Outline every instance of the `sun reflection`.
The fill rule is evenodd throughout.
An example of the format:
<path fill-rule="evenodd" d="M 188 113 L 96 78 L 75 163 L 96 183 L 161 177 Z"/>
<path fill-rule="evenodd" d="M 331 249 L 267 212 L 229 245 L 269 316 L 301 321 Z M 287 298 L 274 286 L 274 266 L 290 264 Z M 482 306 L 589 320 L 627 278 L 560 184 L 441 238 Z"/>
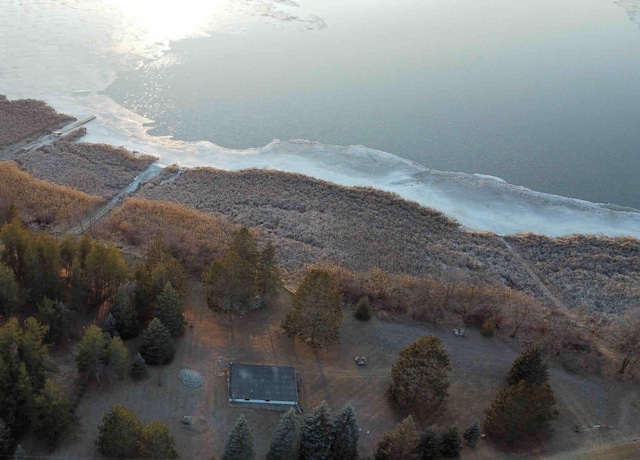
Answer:
<path fill-rule="evenodd" d="M 228 0 L 174 0 L 168 1 L 146 0 L 109 0 L 108 3 L 116 7 L 125 18 L 133 22 L 132 26 L 139 30 L 143 30 L 153 42 L 166 44 L 170 41 L 202 35 L 211 30 L 216 29 L 215 25 L 223 22 L 229 13 Z"/>

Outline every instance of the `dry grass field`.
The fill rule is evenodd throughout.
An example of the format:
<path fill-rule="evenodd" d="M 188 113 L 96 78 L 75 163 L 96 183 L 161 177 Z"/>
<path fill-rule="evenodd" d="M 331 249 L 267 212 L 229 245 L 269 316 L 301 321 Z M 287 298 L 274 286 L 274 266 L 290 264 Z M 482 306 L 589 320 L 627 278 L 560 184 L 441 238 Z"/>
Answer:
<path fill-rule="evenodd" d="M 527 260 L 539 277 L 570 305 L 592 311 L 607 313 L 620 313 L 628 308 L 640 306 L 640 240 L 628 237 L 612 238 L 581 235 L 555 239 L 533 234 L 511 236 L 506 238 Z"/>
<path fill-rule="evenodd" d="M 147 155 L 137 156 L 125 149 L 104 144 L 76 143 L 63 140 L 59 140 L 52 145 L 31 151 L 22 152 L 16 159 L 21 168 L 34 176 L 52 183 L 58 184 L 107 199 L 115 195 L 132 182 L 136 176 L 149 167 L 157 158 Z"/>
<path fill-rule="evenodd" d="M 57 113 L 49 106 L 45 102 L 29 99 L 9 101 L 5 96 L 0 95 L 0 135 L 0 153 L 3 148 L 36 135 L 41 135 L 47 132 L 52 131 L 74 120 L 74 118 L 66 115 Z"/>
<path fill-rule="evenodd" d="M 0 208 L 5 208 L 12 203 L 17 207 L 24 221 L 33 226 L 57 230 L 68 228 L 97 206 L 104 202 L 102 198 L 59 185 L 54 184 L 38 179 L 19 169 L 18 165 L 13 162 L 0 162 Z"/>
<path fill-rule="evenodd" d="M 326 350 L 316 351 L 283 335 L 278 325 L 289 305 L 289 296 L 283 293 L 275 306 L 238 318 L 213 315 L 199 292 L 199 284 L 194 282 L 186 303 L 187 333 L 178 342 L 176 356 L 172 364 L 151 369 L 150 379 L 140 382 L 130 381 L 90 386 L 77 409 L 81 428 L 55 452 L 56 458 L 86 458 L 98 456 L 93 445 L 101 417 L 119 402 L 133 409 L 144 423 L 160 419 L 175 437 L 177 449 L 183 459 L 208 459 L 212 454 L 221 455 L 229 429 L 240 413 L 244 413 L 253 431 L 258 458 L 264 458 L 271 435 L 277 424 L 279 412 L 228 407 L 226 396 L 226 380 L 220 358 L 247 363 L 293 365 L 301 380 L 301 406 L 306 412 L 323 399 L 336 411 L 349 402 L 356 410 L 361 432 L 360 451 L 364 458 L 371 456 L 383 433 L 392 428 L 404 416 L 393 410 L 383 394 L 390 381 L 390 369 L 400 349 L 426 334 L 438 334 L 450 356 L 452 369 L 449 404 L 446 409 L 425 422 L 443 427 L 452 424 L 463 427 L 476 418 L 482 418 L 483 411 L 497 392 L 517 352 L 508 344 L 498 338 L 488 339 L 472 330 L 467 338 L 456 338 L 449 328 L 431 328 L 404 321 L 382 321 L 376 318 L 367 323 L 355 320 L 350 309 L 346 309 L 340 343 Z M 556 393 L 560 415 L 553 423 L 555 435 L 550 441 L 542 442 L 527 453 L 503 452 L 482 441 L 476 449 L 463 448 L 463 459 L 545 458 L 560 453 L 564 455 L 575 449 L 596 448 L 632 434 L 640 419 L 638 389 L 622 385 L 614 385 L 598 379 L 578 377 L 554 367 L 551 373 L 551 383 Z M 178 379 L 178 371 L 185 368 L 194 369 L 205 377 L 205 387 L 194 389 L 184 386 Z M 74 365 L 68 350 L 55 357 L 63 374 Z M 370 363 L 365 367 L 357 367 L 353 361 L 354 355 L 366 355 Z M 193 415 L 195 424 L 187 426 L 180 422 L 184 415 Z M 610 430 L 593 428 L 598 423 L 614 425 Z M 581 424 L 582 433 L 572 432 L 576 424 Z M 129 343 L 132 352 L 137 344 Z"/>

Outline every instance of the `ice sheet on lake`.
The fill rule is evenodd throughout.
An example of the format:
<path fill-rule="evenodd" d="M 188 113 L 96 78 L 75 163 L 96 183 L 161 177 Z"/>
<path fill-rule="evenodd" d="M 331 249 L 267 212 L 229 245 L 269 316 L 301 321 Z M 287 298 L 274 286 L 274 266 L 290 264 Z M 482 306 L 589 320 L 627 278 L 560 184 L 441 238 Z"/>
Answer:
<path fill-rule="evenodd" d="M 123 109 L 105 96 L 94 95 L 83 99 L 83 103 L 101 108 L 104 114 L 96 123 L 89 126 L 89 133 L 85 140 L 91 142 L 105 142 L 156 155 L 163 164 L 177 163 L 186 167 L 209 166 L 230 170 L 260 168 L 299 173 L 347 186 L 368 186 L 396 193 L 400 196 L 438 210 L 460 222 L 465 228 L 502 234 L 531 232 L 554 236 L 560 236 L 578 233 L 615 236 L 629 235 L 640 239 L 640 211 L 541 193 L 507 183 L 499 178 L 477 174 L 436 171 L 394 155 L 362 146 L 335 146 L 301 140 L 280 141 L 276 140 L 263 147 L 243 150 L 226 149 L 207 142 L 181 142 L 148 136 L 141 125 L 145 120 Z M 64 100 L 55 105 L 64 106 Z"/>

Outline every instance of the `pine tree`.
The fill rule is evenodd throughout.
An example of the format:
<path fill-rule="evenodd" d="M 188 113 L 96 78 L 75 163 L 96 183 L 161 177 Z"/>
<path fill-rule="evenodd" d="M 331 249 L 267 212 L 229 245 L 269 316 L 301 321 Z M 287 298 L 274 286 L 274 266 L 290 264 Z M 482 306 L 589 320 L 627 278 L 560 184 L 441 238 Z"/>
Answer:
<path fill-rule="evenodd" d="M 169 362 L 173 359 L 175 352 L 174 341 L 169 332 L 158 318 L 154 318 L 142 334 L 140 350 L 140 353 L 145 360 L 147 364 L 152 365 L 161 364 L 165 364 Z"/>
<path fill-rule="evenodd" d="M 49 326 L 46 338 L 47 343 L 56 343 L 69 334 L 71 322 L 74 314 L 61 302 L 55 301 L 46 297 L 38 304 L 38 316 L 41 321 Z"/>
<path fill-rule="evenodd" d="M 356 311 L 354 315 L 357 319 L 364 321 L 370 320 L 372 316 L 372 307 L 369 300 L 368 296 L 362 296 L 356 304 Z"/>
<path fill-rule="evenodd" d="M 119 286 L 112 298 L 110 309 L 110 313 L 116 321 L 116 329 L 120 337 L 124 339 L 132 338 L 137 336 L 139 331 L 139 322 L 137 312 L 134 306 L 135 287 L 134 283 L 129 282 Z"/>
<path fill-rule="evenodd" d="M 11 450 L 10 450 L 13 445 L 14 441 L 11 435 L 11 430 L 9 426 L 5 423 L 3 419 L 0 418 L 0 457 L 10 454 Z"/>
<path fill-rule="evenodd" d="M 537 385 L 546 382 L 548 378 L 548 369 L 546 363 L 543 361 L 541 348 L 537 345 L 533 345 L 522 352 L 514 362 L 509 372 L 507 380 L 509 385 L 513 385 L 523 380 L 529 385 Z"/>
<path fill-rule="evenodd" d="M 271 440 L 269 452 L 267 454 L 267 460 L 297 460 L 299 455 L 300 433 L 300 428 L 297 421 L 295 413 L 293 409 L 289 409 L 281 418 Z"/>
<path fill-rule="evenodd" d="M 255 457 L 255 453 L 253 443 L 253 436 L 244 416 L 241 414 L 233 427 L 226 441 L 223 460 L 253 460 Z"/>
<path fill-rule="evenodd" d="M 282 283 L 281 276 L 276 261 L 276 250 L 271 241 L 268 241 L 263 250 L 259 252 L 256 270 L 256 294 L 263 305 L 267 303 L 276 290 Z"/>
<path fill-rule="evenodd" d="M 129 355 L 128 351 L 120 337 L 114 337 L 110 339 L 107 349 L 105 363 L 109 375 L 114 375 L 116 379 L 121 380 L 125 377 L 128 367 Z"/>
<path fill-rule="evenodd" d="M 471 447 L 475 447 L 480 437 L 481 432 L 480 431 L 480 424 L 478 420 L 474 420 L 465 430 L 463 434 L 463 438 L 466 444 Z"/>
<path fill-rule="evenodd" d="M 381 441 L 379 442 L 375 456 L 375 460 L 418 460 L 417 448 L 420 437 L 413 417 L 410 415 L 399 423 L 393 431 L 385 433 Z"/>
<path fill-rule="evenodd" d="M 173 287 L 170 282 L 166 282 L 161 294 L 156 299 L 154 311 L 154 317 L 158 318 L 169 331 L 173 337 L 183 335 L 186 322 L 183 315 L 182 306 L 182 302 L 178 293 Z"/>
<path fill-rule="evenodd" d="M 419 460 L 438 460 L 442 458 L 441 439 L 439 432 L 435 428 L 427 427 L 420 438 L 417 449 L 418 457 Z"/>
<path fill-rule="evenodd" d="M 146 378 L 148 375 L 148 368 L 146 363 L 144 359 L 140 353 L 137 353 L 131 368 L 131 375 L 133 379 L 140 380 Z"/>
<path fill-rule="evenodd" d="M 101 423 L 98 427 L 99 435 L 96 441 L 96 446 L 101 453 L 107 457 L 120 458 L 136 458 L 139 452 L 139 445 L 143 430 L 143 426 L 134 412 L 122 405 L 115 405 L 111 411 L 104 416 Z"/>
<path fill-rule="evenodd" d="M 117 324 L 116 320 L 111 312 L 110 311 L 106 318 L 104 324 L 102 328 L 102 331 L 108 334 L 112 337 L 117 333 Z"/>
<path fill-rule="evenodd" d="M 333 428 L 329 408 L 326 402 L 322 401 L 319 405 L 314 408 L 312 414 L 305 419 L 305 424 L 301 431 L 300 460 L 329 460 L 331 457 L 331 447 L 333 443 Z"/>
<path fill-rule="evenodd" d="M 292 299 L 292 309 L 286 315 L 281 325 L 285 332 L 292 337 L 297 337 L 307 342 L 315 349 L 338 341 L 340 328 L 343 317 L 343 302 L 337 284 L 326 270 L 318 269 L 312 269 L 307 273 Z"/>
<path fill-rule="evenodd" d="M 522 380 L 518 383 L 507 387 L 500 391 L 485 413 L 484 429 L 488 437 L 496 441 L 509 445 L 514 445 L 526 438 L 548 429 L 550 420 L 556 416 L 555 401 L 552 390 L 548 383 L 531 386 L 527 385 L 526 380 Z"/>
<path fill-rule="evenodd" d="M 358 458 L 358 449 L 359 429 L 357 424 L 355 411 L 351 405 L 346 405 L 333 420 L 333 442 L 331 448 L 331 459 L 340 460 L 354 460 Z"/>
<path fill-rule="evenodd" d="M 11 269 L 4 264 L 0 262 L 0 316 L 8 316 L 12 313 L 19 291 L 18 285 L 16 282 L 14 274 Z"/>
<path fill-rule="evenodd" d="M 71 401 L 66 397 L 62 397 L 59 388 L 48 378 L 42 391 L 35 399 L 33 406 L 33 410 L 31 427 L 34 433 L 37 437 L 45 442 L 50 451 L 53 451 L 61 439 L 71 432 L 76 422 L 73 412 Z"/>
<path fill-rule="evenodd" d="M 450 426 L 442 432 L 441 437 L 441 452 L 443 458 L 457 458 L 460 456 L 460 452 L 462 445 L 460 437 L 458 430 L 456 426 Z"/>
<path fill-rule="evenodd" d="M 173 437 L 169 432 L 165 425 L 157 421 L 152 421 L 142 430 L 140 458 L 156 460 L 177 460 L 179 457 L 175 449 L 175 441 Z"/>
<path fill-rule="evenodd" d="M 401 351 L 399 360 L 392 366 L 392 383 L 388 390 L 392 403 L 399 409 L 411 408 L 417 413 L 423 413 L 433 410 L 445 402 L 448 394 L 449 381 L 448 373 L 450 369 L 448 356 L 439 338 L 432 335 L 421 338 Z"/>
<path fill-rule="evenodd" d="M 14 460 L 24 460 L 28 459 L 28 455 L 24 449 L 21 445 L 18 445 L 16 449 L 12 458 Z"/>
<path fill-rule="evenodd" d="M 88 376 L 94 376 L 98 379 L 105 361 L 109 339 L 108 334 L 103 333 L 101 329 L 95 325 L 91 325 L 86 331 L 78 346 L 78 352 L 76 356 L 76 363 L 78 371 Z"/>

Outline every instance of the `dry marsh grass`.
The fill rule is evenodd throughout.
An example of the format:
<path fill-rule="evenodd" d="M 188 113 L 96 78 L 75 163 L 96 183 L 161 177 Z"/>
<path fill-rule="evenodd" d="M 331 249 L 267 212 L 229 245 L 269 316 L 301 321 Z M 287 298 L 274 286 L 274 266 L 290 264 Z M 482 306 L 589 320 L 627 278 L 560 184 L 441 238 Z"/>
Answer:
<path fill-rule="evenodd" d="M 0 125 L 2 128 L 0 131 L 0 150 L 4 147 L 8 146 L 24 139 L 34 134 L 42 132 L 46 130 L 53 130 L 66 124 L 76 119 L 67 115 L 56 113 L 52 108 L 42 101 L 27 99 L 10 101 L 4 96 L 0 96 Z"/>
<path fill-rule="evenodd" d="M 17 207 L 24 221 L 39 227 L 49 226 L 65 228 L 70 226 L 78 221 L 90 210 L 101 204 L 104 200 L 99 197 L 41 180 L 33 177 L 20 169 L 15 162 L 0 162 L 0 198 L 4 207 L 12 203 Z"/>
<path fill-rule="evenodd" d="M 124 201 L 123 205 L 115 209 L 113 213 L 99 224 L 98 233 L 108 239 L 118 239 L 127 244 L 137 246 L 146 246 L 158 236 L 162 237 L 174 256 L 194 273 L 199 275 L 215 257 L 221 257 L 235 227 L 225 219 L 207 215 L 174 203 L 154 201 L 137 198 L 129 198 Z"/>
<path fill-rule="evenodd" d="M 109 198 L 116 194 L 133 181 L 136 176 L 154 162 L 157 158 L 147 155 L 137 156 L 125 149 L 104 144 L 76 143 L 63 139 L 50 146 L 46 146 L 36 150 L 21 153 L 16 160 L 24 170 L 41 179 L 105 198 Z M 76 137 L 72 135 L 71 140 Z"/>
<path fill-rule="evenodd" d="M 228 218 L 232 223 L 258 229 L 263 238 L 271 239 L 277 247 L 281 264 L 290 272 L 319 261 L 331 261 L 358 270 L 378 270 L 419 276 L 456 270 L 485 274 L 494 280 L 519 289 L 536 290 L 529 276 L 515 260 L 500 238 L 492 234 L 463 231 L 456 222 L 433 210 L 402 199 L 393 194 L 368 188 L 348 188 L 296 174 L 259 170 L 227 172 L 205 167 L 186 171 L 172 182 L 149 184 L 138 192 L 138 196 L 154 200 L 172 201 L 208 214 Z"/>
<path fill-rule="evenodd" d="M 539 277 L 570 305 L 583 308 L 589 311 L 605 313 L 619 313 L 627 309 L 640 306 L 640 240 L 628 237 L 611 238 L 580 235 L 555 239 L 533 234 L 508 237 L 509 242 L 526 258 Z"/>

